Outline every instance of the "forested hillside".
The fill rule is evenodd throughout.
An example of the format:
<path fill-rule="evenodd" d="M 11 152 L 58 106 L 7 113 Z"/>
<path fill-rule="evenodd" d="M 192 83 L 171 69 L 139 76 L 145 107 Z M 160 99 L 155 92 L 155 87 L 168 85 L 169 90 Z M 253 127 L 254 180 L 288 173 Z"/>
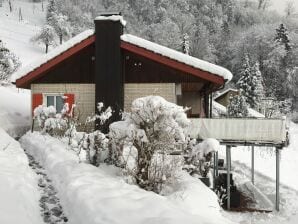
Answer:
<path fill-rule="evenodd" d="M 93 26 L 93 20 L 101 11 L 121 11 L 128 23 L 125 32 L 134 34 L 187 53 L 189 44 L 189 54 L 194 56 L 223 66 L 231 70 L 234 75 L 234 83 L 238 80 L 247 55 L 252 66 L 257 62 L 263 78 L 266 96 L 271 96 L 281 100 L 292 98 L 295 107 L 297 94 L 296 86 L 298 81 L 297 75 L 298 35 L 298 20 L 294 17 L 295 9 L 291 9 L 289 14 L 283 17 L 269 10 L 269 0 L 258 0 L 254 1 L 246 0 L 140 0 L 136 1 L 132 0 L 58 0 L 60 12 L 67 16 L 73 28 L 73 32 L 77 33 Z"/>

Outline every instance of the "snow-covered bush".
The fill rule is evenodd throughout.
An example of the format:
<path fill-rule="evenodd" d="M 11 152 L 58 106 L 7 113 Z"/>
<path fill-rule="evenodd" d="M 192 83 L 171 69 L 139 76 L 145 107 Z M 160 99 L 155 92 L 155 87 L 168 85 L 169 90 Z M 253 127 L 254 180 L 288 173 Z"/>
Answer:
<path fill-rule="evenodd" d="M 186 160 L 186 165 L 183 167 L 192 175 L 198 175 L 202 177 L 207 177 L 207 176 L 209 172 L 211 163 L 212 155 L 219 150 L 220 145 L 218 141 L 215 139 L 209 138 L 202 141 L 204 142 L 196 143 L 194 139 L 190 142 L 190 146 L 188 151 L 185 156 Z"/>
<path fill-rule="evenodd" d="M 42 132 L 47 133 L 53 136 L 64 136 L 65 133 L 67 129 L 69 129 L 71 122 L 72 112 L 75 105 L 73 105 L 73 106 L 70 112 L 69 113 L 69 108 L 68 103 L 65 103 L 61 112 L 62 113 L 57 113 L 55 107 L 51 106 L 47 107 L 43 105 L 40 105 L 34 109 L 34 120 L 37 120 L 38 124 L 42 131 Z"/>
<path fill-rule="evenodd" d="M 17 56 L 11 52 L 6 48 L 1 40 L 0 41 L 0 82 L 5 81 L 9 81 L 11 74 L 17 70 L 21 64 Z"/>
<path fill-rule="evenodd" d="M 162 184 L 166 182 L 168 178 L 174 175 L 175 167 L 179 164 L 167 164 L 170 159 L 170 153 L 176 150 L 181 150 L 186 147 L 187 139 L 185 132 L 185 128 L 190 124 L 183 108 L 167 101 L 161 97 L 157 96 L 146 96 L 148 97 L 139 98 L 133 101 L 132 105 L 131 112 L 124 114 L 123 121 L 116 122 L 111 124 L 109 136 L 111 140 L 110 154 L 117 163 L 124 165 L 127 171 L 134 179 L 137 184 L 142 188 L 156 192 L 160 192 Z M 127 148 L 130 152 L 135 150 L 135 153 L 129 153 L 129 156 L 124 159 L 126 150 L 122 150 Z M 136 161 L 132 167 L 127 166 L 130 158 Z M 165 173 L 170 171 L 170 173 Z"/>
<path fill-rule="evenodd" d="M 65 136 L 68 137 L 68 143 L 72 148 L 73 150 L 77 152 L 80 158 L 86 157 L 82 159 L 85 160 L 91 164 L 97 166 L 107 158 L 108 152 L 109 140 L 105 134 L 98 130 L 87 132 L 86 130 L 83 132 L 78 132 L 76 128 L 80 125 L 78 122 L 74 122 L 65 133 Z M 88 124 L 93 123 L 97 120 L 99 120 L 99 125 L 104 125 L 107 120 L 112 116 L 112 109 L 109 107 L 103 110 L 104 106 L 103 103 L 98 103 L 97 108 L 100 114 L 96 114 L 92 117 L 88 117 L 85 123 L 85 126 L 88 126 Z"/>

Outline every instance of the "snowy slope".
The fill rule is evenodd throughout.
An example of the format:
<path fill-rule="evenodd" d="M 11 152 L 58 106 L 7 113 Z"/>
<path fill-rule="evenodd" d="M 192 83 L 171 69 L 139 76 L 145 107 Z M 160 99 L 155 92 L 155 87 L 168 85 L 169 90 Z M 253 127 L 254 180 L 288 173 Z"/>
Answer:
<path fill-rule="evenodd" d="M 24 152 L 19 143 L 12 138 L 0 128 L 0 224 L 42 224 L 43 222 L 40 215 L 39 200 L 40 195 L 37 189 L 37 177 L 28 164 L 28 160 Z"/>
<path fill-rule="evenodd" d="M 5 43 L 6 47 L 16 54 L 20 59 L 22 63 L 22 66 L 26 65 L 44 53 L 42 48 L 31 43 L 30 40 L 38 31 L 42 25 L 45 21 L 45 11 L 42 11 L 41 7 L 41 3 L 33 3 L 28 0 L 16 0 L 12 1 L 13 9 L 11 13 L 9 9 L 8 1 L 4 1 L 2 7 L 0 7 L 0 39 Z M 23 21 L 19 21 L 19 9 L 21 9 L 23 17 Z M 14 79 L 16 77 L 11 77 Z"/>

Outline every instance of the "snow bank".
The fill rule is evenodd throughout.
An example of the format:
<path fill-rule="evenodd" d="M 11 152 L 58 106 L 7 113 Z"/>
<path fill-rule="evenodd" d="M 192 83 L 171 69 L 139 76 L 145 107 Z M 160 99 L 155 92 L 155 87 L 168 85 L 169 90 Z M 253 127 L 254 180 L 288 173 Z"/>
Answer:
<path fill-rule="evenodd" d="M 228 70 L 222 67 L 213 64 L 185 54 L 177 51 L 155 43 L 129 34 L 125 34 L 121 36 L 121 39 L 126 42 L 133 44 L 146 49 L 162 55 L 172 59 L 186 64 L 194 67 L 211 73 L 222 77 L 226 80 L 230 81 L 233 77 L 232 73 Z"/>
<path fill-rule="evenodd" d="M 0 224 L 39 224 L 43 223 L 42 219 L 40 215 L 39 200 L 40 195 L 37 189 L 37 177 L 30 167 L 29 167 L 27 158 L 19 143 L 9 136 L 4 130 L 0 128 L 0 200 Z"/>
<path fill-rule="evenodd" d="M 0 86 L 0 128 L 2 128 L 12 136 L 15 137 L 25 133 L 30 127 L 30 110 L 31 112 L 30 105 L 30 91 L 25 90 L 17 89 L 13 86 Z"/>
<path fill-rule="evenodd" d="M 87 30 L 65 42 L 61 45 L 55 48 L 48 53 L 41 56 L 36 60 L 26 66 L 23 67 L 13 74 L 13 77 L 17 77 L 20 78 L 28 74 L 28 73 L 33 71 L 44 64 L 58 56 L 72 47 L 78 44 L 89 37 L 93 35 L 94 35 L 94 30 Z"/>
<path fill-rule="evenodd" d="M 167 196 L 161 196 L 154 193 L 145 191 L 134 185 L 127 184 L 119 174 L 119 170 L 110 166 L 102 165 L 98 168 L 85 163 L 79 163 L 76 155 L 71 151 L 67 149 L 67 145 L 56 139 L 36 133 L 27 133 L 21 140 L 21 144 L 43 164 L 52 180 L 55 186 L 58 190 L 62 205 L 69 219 L 69 223 L 76 224 L 93 224 L 103 223 L 116 224 L 121 223 L 138 224 L 165 223 L 163 224 L 200 223 L 209 224 L 226 223 L 231 223 L 222 217 L 220 211 L 216 195 L 198 180 L 191 177 L 184 173 L 181 174 L 179 183 L 171 187 L 175 191 Z"/>

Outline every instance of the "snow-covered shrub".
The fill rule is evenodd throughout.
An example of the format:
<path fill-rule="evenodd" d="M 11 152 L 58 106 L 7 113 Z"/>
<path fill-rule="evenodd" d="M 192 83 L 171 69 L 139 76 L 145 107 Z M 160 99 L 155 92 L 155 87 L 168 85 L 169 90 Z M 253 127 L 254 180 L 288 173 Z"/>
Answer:
<path fill-rule="evenodd" d="M 69 128 L 70 120 L 69 120 L 71 116 L 69 112 L 68 114 L 69 108 L 68 103 L 66 103 L 63 108 L 61 112 L 62 113 L 57 113 L 55 107 L 51 106 L 47 107 L 43 105 L 39 105 L 34 111 L 34 120 L 37 120 L 38 124 L 42 131 L 42 132 L 47 133 L 53 136 L 56 135 L 63 136 L 68 128 Z"/>
<path fill-rule="evenodd" d="M 21 64 L 17 56 L 10 51 L 6 48 L 1 40 L 0 41 L 0 83 L 4 81 L 5 82 L 9 81 L 11 74 L 17 70 Z"/>
<path fill-rule="evenodd" d="M 207 176 L 209 172 L 211 163 L 212 155 L 219 150 L 220 145 L 218 141 L 215 139 L 209 138 L 207 139 L 206 139 L 202 142 L 198 143 L 194 142 L 194 139 L 190 144 L 190 149 L 187 153 L 185 157 L 186 157 L 186 165 L 183 167 L 192 175 L 198 175 L 202 177 L 207 177 Z"/>
<path fill-rule="evenodd" d="M 72 148 L 73 150 L 77 152 L 80 157 L 85 157 L 84 159 L 91 164 L 97 166 L 107 158 L 108 152 L 109 140 L 105 134 L 98 130 L 93 131 L 89 132 L 78 132 L 77 129 L 79 123 L 75 121 L 66 132 L 66 136 L 68 137 L 68 143 Z M 93 123 L 97 120 L 99 120 L 99 124 L 102 125 L 112 116 L 112 110 L 109 106 L 107 109 L 103 110 L 104 104 L 99 102 L 97 108 L 100 114 L 96 114 L 92 117 L 88 117 L 85 123 L 85 127 L 86 126 L 91 123 Z"/>
<path fill-rule="evenodd" d="M 172 164 L 171 167 L 167 164 L 171 157 L 170 153 L 176 150 L 181 150 L 186 147 L 187 139 L 185 132 L 185 128 L 190 124 L 183 108 L 167 101 L 161 97 L 157 96 L 146 96 L 148 97 L 139 98 L 133 101 L 132 105 L 131 112 L 124 114 L 123 121 L 115 122 L 110 125 L 110 131 L 109 135 L 112 147 L 110 148 L 113 152 L 109 155 L 113 155 L 118 164 L 122 164 L 126 168 L 128 173 L 134 178 L 136 183 L 142 188 L 156 192 L 160 192 L 162 184 L 166 182 L 174 173 L 175 167 L 179 164 Z M 125 149 L 135 150 L 134 156 L 124 159 Z M 127 166 L 128 158 L 135 160 L 135 165 L 133 168 Z M 165 173 L 170 171 L 170 173 Z"/>

